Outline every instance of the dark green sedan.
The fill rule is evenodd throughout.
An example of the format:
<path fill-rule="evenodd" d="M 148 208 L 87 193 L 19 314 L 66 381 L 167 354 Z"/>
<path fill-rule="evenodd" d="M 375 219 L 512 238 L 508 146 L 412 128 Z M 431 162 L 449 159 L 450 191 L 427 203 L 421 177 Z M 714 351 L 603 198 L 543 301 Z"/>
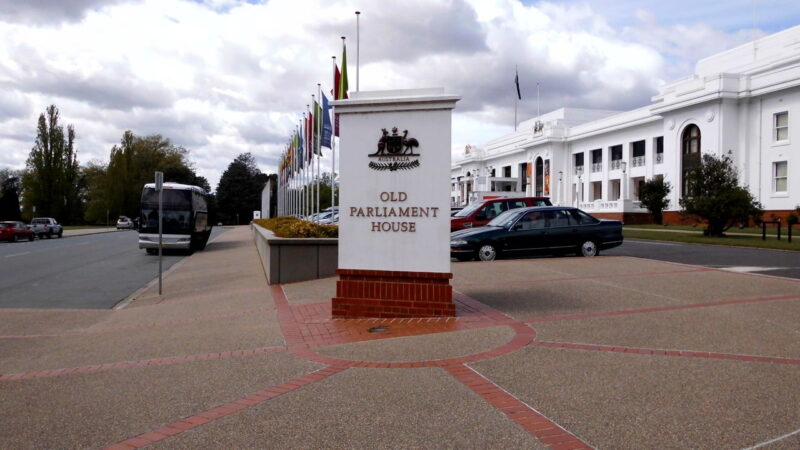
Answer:
<path fill-rule="evenodd" d="M 478 259 L 484 261 L 490 261 L 503 256 L 512 256 L 536 253 L 576 253 L 583 256 L 590 257 L 598 255 L 600 250 L 612 248 L 623 244 L 622 222 L 614 220 L 600 220 L 576 208 L 555 206 L 548 207 L 533 207 L 509 210 L 501 214 L 483 227 L 461 230 L 451 233 L 450 243 L 451 257 L 461 260 Z"/>

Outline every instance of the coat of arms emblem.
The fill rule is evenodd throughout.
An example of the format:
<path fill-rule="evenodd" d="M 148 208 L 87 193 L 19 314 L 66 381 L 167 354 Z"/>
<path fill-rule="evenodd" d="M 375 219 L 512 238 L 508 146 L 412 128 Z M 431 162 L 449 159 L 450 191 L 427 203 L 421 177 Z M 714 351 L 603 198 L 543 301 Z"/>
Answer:
<path fill-rule="evenodd" d="M 414 148 L 419 147 L 419 142 L 415 137 L 408 138 L 408 130 L 404 130 L 402 135 L 398 134 L 398 127 L 393 127 L 390 134 L 385 128 L 381 130 L 382 134 L 377 143 L 377 150 L 367 156 L 379 158 L 379 162 L 370 162 L 369 167 L 375 170 L 389 170 L 391 171 L 412 169 L 420 166 L 418 158 L 413 160 L 410 157 L 419 157 L 419 153 L 414 153 Z"/>

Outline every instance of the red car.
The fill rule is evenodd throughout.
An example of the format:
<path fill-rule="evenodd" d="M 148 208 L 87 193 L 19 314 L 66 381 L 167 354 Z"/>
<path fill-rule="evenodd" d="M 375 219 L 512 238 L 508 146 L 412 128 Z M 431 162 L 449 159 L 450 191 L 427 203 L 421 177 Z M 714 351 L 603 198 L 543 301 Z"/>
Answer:
<path fill-rule="evenodd" d="M 482 201 L 471 204 L 454 214 L 451 218 L 451 232 L 469 228 L 477 228 L 485 225 L 503 212 L 512 209 L 536 206 L 552 206 L 548 197 L 520 197 L 518 198 L 498 198 L 486 199 Z"/>
<path fill-rule="evenodd" d="M 0 240 L 6 240 L 10 242 L 26 239 L 30 241 L 34 241 L 34 233 L 23 222 L 11 221 L 0 222 Z"/>

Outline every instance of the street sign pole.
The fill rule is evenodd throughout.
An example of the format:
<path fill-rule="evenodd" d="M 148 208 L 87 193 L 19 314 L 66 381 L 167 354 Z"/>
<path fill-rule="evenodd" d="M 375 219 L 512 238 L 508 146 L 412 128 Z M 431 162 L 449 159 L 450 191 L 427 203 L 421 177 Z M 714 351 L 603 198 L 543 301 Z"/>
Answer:
<path fill-rule="evenodd" d="M 158 193 L 158 230 L 159 234 L 158 245 L 158 273 L 159 287 L 158 292 L 160 297 L 162 294 L 162 249 L 163 227 L 163 210 L 162 206 L 163 200 L 163 172 L 155 171 L 155 179 L 156 189 Z"/>

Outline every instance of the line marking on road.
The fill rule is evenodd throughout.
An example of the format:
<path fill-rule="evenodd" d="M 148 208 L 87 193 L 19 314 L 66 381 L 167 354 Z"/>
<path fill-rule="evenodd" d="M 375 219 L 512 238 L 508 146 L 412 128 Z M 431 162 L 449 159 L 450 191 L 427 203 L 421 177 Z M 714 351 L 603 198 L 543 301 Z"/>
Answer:
<path fill-rule="evenodd" d="M 5 258 L 9 258 L 13 257 L 26 255 L 32 253 L 30 252 L 22 252 L 22 253 L 7 255 L 6 254 Z"/>
<path fill-rule="evenodd" d="M 800 429 L 794 431 L 778 437 L 771 440 L 760 443 L 754 446 L 746 448 L 742 450 L 752 450 L 766 446 L 779 441 L 800 433 Z"/>

